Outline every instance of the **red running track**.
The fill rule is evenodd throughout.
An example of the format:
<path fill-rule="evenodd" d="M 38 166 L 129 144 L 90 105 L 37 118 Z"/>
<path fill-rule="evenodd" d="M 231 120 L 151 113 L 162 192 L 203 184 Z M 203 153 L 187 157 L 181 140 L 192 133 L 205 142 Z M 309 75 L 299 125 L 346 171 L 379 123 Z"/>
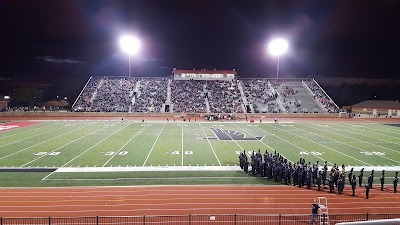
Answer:
<path fill-rule="evenodd" d="M 92 216 L 131 216 L 154 215 L 220 214 L 310 214 L 312 200 L 318 197 L 327 197 L 329 214 L 381 213 L 400 213 L 400 193 L 394 194 L 391 187 L 381 191 L 376 188 L 370 191 L 370 199 L 365 199 L 365 188 L 357 188 L 356 197 L 350 196 L 351 190 L 347 185 L 343 195 L 332 194 L 325 190 L 321 192 L 291 186 L 280 186 L 145 186 L 123 187 L 84 187 L 62 188 L 6 188 L 1 190 L 0 197 L 0 216 L 5 217 L 69 217 Z"/>

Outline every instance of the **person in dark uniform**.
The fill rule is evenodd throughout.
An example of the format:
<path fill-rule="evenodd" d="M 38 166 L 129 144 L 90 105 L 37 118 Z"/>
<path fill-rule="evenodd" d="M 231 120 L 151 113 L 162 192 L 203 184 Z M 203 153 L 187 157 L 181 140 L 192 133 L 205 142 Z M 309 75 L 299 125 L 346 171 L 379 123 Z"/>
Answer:
<path fill-rule="evenodd" d="M 307 173 L 306 176 L 306 181 L 307 189 L 311 189 L 311 187 L 312 177 L 311 179 L 312 173 L 310 169 L 309 171 L 305 172 Z"/>
<path fill-rule="evenodd" d="M 393 181 L 394 193 L 398 192 L 397 191 L 398 176 L 398 172 L 396 172 L 395 175 L 395 177 Z"/>
<path fill-rule="evenodd" d="M 325 161 L 324 166 L 322 173 L 322 178 L 323 186 L 327 185 L 326 184 L 327 172 L 328 170 L 327 161 Z"/>
<path fill-rule="evenodd" d="M 359 187 L 362 187 L 362 183 L 363 177 L 364 168 L 363 167 L 360 171 L 360 175 L 358 176 L 359 180 Z"/>
<path fill-rule="evenodd" d="M 247 159 L 247 157 L 245 157 L 244 166 L 244 171 L 247 175 L 248 172 L 248 169 L 249 163 Z"/>
<path fill-rule="evenodd" d="M 314 199 L 314 203 L 312 205 L 312 213 L 311 224 L 315 224 L 316 222 L 317 217 L 318 213 L 318 209 L 321 207 L 316 203 L 316 199 Z"/>
<path fill-rule="evenodd" d="M 333 193 L 334 187 L 334 183 L 333 178 L 334 180 L 333 176 L 334 177 L 333 173 L 331 172 L 329 176 L 329 182 L 328 180 L 329 184 L 330 193 Z"/>
<path fill-rule="evenodd" d="M 381 174 L 380 180 L 381 186 L 381 191 L 384 191 L 384 187 L 385 175 L 385 170 L 383 170 Z"/>
<path fill-rule="evenodd" d="M 321 191 L 320 186 L 321 188 L 322 181 L 322 177 L 323 171 L 319 171 L 318 175 L 317 176 L 317 185 L 318 189 L 316 190 Z"/>
<path fill-rule="evenodd" d="M 352 189 L 352 196 L 355 196 L 355 191 L 357 184 L 355 175 L 354 174 L 350 182 Z"/>
<path fill-rule="evenodd" d="M 353 172 L 354 168 L 351 168 L 351 169 L 348 175 L 349 184 L 351 184 L 351 181 L 353 176 Z"/>
<path fill-rule="evenodd" d="M 369 193 L 371 186 L 370 188 L 370 183 L 368 183 L 365 185 L 366 191 L 366 199 L 369 199 Z"/>
<path fill-rule="evenodd" d="M 370 176 L 371 180 L 370 181 L 370 187 L 372 190 L 373 186 L 374 174 L 374 170 L 372 170 Z"/>
<path fill-rule="evenodd" d="M 343 175 L 340 175 L 339 179 L 338 177 L 338 182 L 337 186 L 338 190 L 338 194 L 341 195 L 343 193 L 344 185 L 344 180 Z"/>
<path fill-rule="evenodd" d="M 303 179 L 304 175 L 303 177 L 304 172 L 302 168 L 300 168 L 298 174 L 299 183 L 298 181 L 299 185 L 299 187 L 302 187 L 304 184 L 304 177 Z"/>

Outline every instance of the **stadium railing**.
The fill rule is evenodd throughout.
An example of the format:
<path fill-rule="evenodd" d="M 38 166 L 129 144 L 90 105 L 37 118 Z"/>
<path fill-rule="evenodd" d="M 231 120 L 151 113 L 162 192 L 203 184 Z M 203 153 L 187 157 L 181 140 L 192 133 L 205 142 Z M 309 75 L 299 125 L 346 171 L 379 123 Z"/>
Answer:
<path fill-rule="evenodd" d="M 200 225 L 210 224 L 227 225 L 267 224 L 282 225 L 286 225 L 309 224 L 311 219 L 311 215 L 301 214 L 279 214 L 257 215 L 230 214 L 218 215 L 206 215 L 191 214 L 187 215 L 159 216 L 148 216 L 110 217 L 104 217 L 100 216 L 92 217 L 72 217 L 58 218 L 54 217 L 40 218 L 12 218 L 0 217 L 0 225 L 70 225 L 74 224 L 89 225 L 123 225 L 130 224 L 134 225 L 138 224 L 145 225 L 158 225 L 163 224 L 167 225 L 177 224 Z M 324 216 L 326 215 L 319 215 L 316 219 L 316 224 L 332 224 L 347 222 L 377 220 L 400 218 L 400 214 L 370 214 L 343 214 Z"/>

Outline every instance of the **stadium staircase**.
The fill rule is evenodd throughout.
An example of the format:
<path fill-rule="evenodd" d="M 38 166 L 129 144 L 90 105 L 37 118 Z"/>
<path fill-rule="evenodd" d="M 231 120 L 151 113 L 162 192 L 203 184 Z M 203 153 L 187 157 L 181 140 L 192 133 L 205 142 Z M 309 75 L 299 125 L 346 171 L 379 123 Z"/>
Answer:
<path fill-rule="evenodd" d="M 281 112 L 286 113 L 287 113 L 287 111 L 283 105 L 282 102 L 280 95 L 278 91 L 274 89 L 273 85 L 269 82 L 268 83 L 268 84 L 270 88 L 272 91 L 272 93 L 277 93 L 278 99 L 277 97 L 276 101 L 278 104 L 281 111 Z"/>
<path fill-rule="evenodd" d="M 104 83 L 104 79 L 101 79 L 98 86 L 97 87 L 94 92 L 90 100 L 91 103 L 93 103 L 97 95 L 98 88 L 99 90 Z M 92 108 L 93 104 L 91 104 L 89 108 L 89 112 Z"/>
<path fill-rule="evenodd" d="M 254 109 L 252 104 L 248 102 L 245 95 L 243 86 L 242 81 L 238 80 L 238 88 L 241 94 L 242 102 L 243 102 L 242 107 L 244 112 L 247 112 L 246 107 L 248 105 L 251 111 L 251 113 L 255 113 Z"/>

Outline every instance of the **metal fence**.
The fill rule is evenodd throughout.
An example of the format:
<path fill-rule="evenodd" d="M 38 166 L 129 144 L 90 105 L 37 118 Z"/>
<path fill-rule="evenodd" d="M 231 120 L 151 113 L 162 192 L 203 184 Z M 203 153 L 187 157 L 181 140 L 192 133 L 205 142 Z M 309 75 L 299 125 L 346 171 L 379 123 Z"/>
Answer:
<path fill-rule="evenodd" d="M 58 218 L 54 217 L 42 218 L 12 218 L 0 217 L 0 225 L 251 225 L 287 225 L 310 224 L 311 219 L 311 215 L 307 215 L 303 214 L 299 215 L 280 214 L 270 215 L 247 215 L 231 214 L 229 215 L 187 215 L 165 216 L 149 216 L 113 217 L 103 217 L 99 216 L 95 217 L 78 217 Z M 329 215 L 329 217 L 324 215 L 318 215 L 316 219 L 316 224 L 325 224 L 322 222 L 328 222 L 332 225 L 341 222 L 366 221 L 371 220 L 389 219 L 400 218 L 400 214 L 341 214 L 339 215 Z"/>

